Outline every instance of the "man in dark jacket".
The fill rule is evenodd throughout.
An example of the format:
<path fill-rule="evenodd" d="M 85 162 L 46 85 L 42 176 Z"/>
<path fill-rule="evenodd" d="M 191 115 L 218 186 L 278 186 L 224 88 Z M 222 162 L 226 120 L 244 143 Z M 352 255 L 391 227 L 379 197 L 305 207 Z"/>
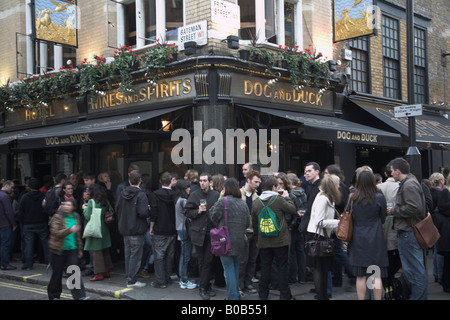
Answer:
<path fill-rule="evenodd" d="M 177 233 L 175 223 L 175 206 L 174 197 L 175 193 L 170 187 L 172 176 L 169 172 L 164 172 L 160 178 L 162 187 L 153 193 L 151 199 L 150 228 L 150 233 L 152 240 L 154 255 L 155 281 L 151 284 L 157 288 L 166 288 L 169 281 L 174 259 L 175 245 L 176 237 Z"/>
<path fill-rule="evenodd" d="M 145 232 L 147 231 L 147 219 L 149 216 L 149 206 L 147 197 L 144 191 L 140 189 L 141 180 L 141 176 L 138 172 L 134 172 L 129 175 L 130 186 L 125 187 L 121 192 L 117 200 L 116 211 L 118 218 L 118 228 L 124 240 L 125 267 L 127 287 L 142 287 L 147 284 L 137 281 L 137 274 L 140 268 L 143 250 Z"/>
<path fill-rule="evenodd" d="M 209 210 L 214 204 L 218 200 L 219 192 L 210 189 L 210 183 L 213 179 L 209 173 L 202 173 L 199 180 L 200 184 L 200 188 L 190 194 L 185 206 L 185 216 L 191 219 L 190 232 L 191 243 L 195 246 L 198 257 L 200 276 L 200 283 L 199 281 L 200 291 L 199 293 L 202 298 L 206 300 L 215 295 L 215 292 L 211 289 L 210 278 L 211 280 L 213 256 L 211 250 L 210 230 L 215 227 L 214 225 L 208 216 Z M 201 200 L 205 200 L 207 204 L 201 204 Z"/>
<path fill-rule="evenodd" d="M 410 300 L 426 300 L 428 292 L 428 281 L 426 268 L 424 251 L 419 245 L 411 226 L 425 218 L 428 211 L 422 187 L 420 183 L 413 174 L 410 173 L 410 165 L 404 158 L 396 158 L 389 163 L 394 180 L 400 182 L 398 191 L 395 199 L 395 203 L 394 207 L 388 209 L 388 214 L 392 214 L 394 218 L 394 228 L 397 232 L 398 236 L 398 248 L 402 266 L 403 274 L 410 286 L 411 290 Z"/>
<path fill-rule="evenodd" d="M 2 270 L 12 270 L 17 268 L 14 266 L 10 265 L 10 258 L 11 239 L 12 232 L 17 228 L 16 223 L 14 217 L 14 213 L 12 205 L 12 200 L 10 196 L 10 192 L 14 187 L 14 182 L 7 179 L 4 183 L 0 192 L 0 265 Z"/>
<path fill-rule="evenodd" d="M 42 245 L 45 263 L 48 263 L 48 242 L 49 232 L 48 225 L 49 219 L 43 207 L 43 202 L 45 195 L 39 191 L 39 180 L 31 177 L 28 183 L 30 190 L 21 199 L 19 205 L 19 220 L 23 227 L 24 249 L 24 263 L 21 270 L 31 270 L 33 266 L 33 256 L 34 238 L 36 234 L 39 238 Z"/>

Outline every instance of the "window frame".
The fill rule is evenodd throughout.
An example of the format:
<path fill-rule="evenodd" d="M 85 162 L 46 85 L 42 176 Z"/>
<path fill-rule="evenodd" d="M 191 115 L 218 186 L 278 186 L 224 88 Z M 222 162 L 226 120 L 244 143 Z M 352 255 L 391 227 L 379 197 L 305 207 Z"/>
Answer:
<path fill-rule="evenodd" d="M 352 89 L 358 92 L 371 93 L 371 73 L 370 40 L 370 36 L 365 36 L 363 37 L 349 40 L 349 47 L 352 52 L 351 68 L 352 74 L 350 81 L 350 85 Z M 365 81 L 358 80 L 353 76 L 353 72 L 360 73 L 365 75 Z M 359 68 L 355 65 L 354 61 L 360 61 L 366 65 L 366 69 Z M 358 90 L 360 86 L 364 85 L 366 86 L 367 90 Z M 361 59 L 356 55 L 365 55 L 365 60 Z M 357 84 L 355 89 L 355 83 Z"/>
<path fill-rule="evenodd" d="M 157 41 L 146 39 L 146 28 L 145 7 L 144 5 L 147 0 L 110 0 L 117 3 L 117 19 L 118 23 L 117 42 L 117 47 L 120 47 L 126 44 L 127 40 L 127 36 L 125 32 L 128 25 L 128 22 L 125 15 L 125 6 L 134 3 L 136 10 L 135 14 L 136 26 L 136 44 L 131 46 L 138 50 L 147 48 L 153 46 Z M 156 22 L 156 39 L 159 39 L 161 43 L 166 41 L 166 9 L 164 0 L 155 0 Z M 183 19 L 182 25 L 186 25 L 186 1 L 182 0 L 183 7 L 183 11 L 182 15 Z M 171 41 L 177 43 L 179 41 Z M 149 41 L 152 43 L 145 43 Z"/>
<path fill-rule="evenodd" d="M 422 103 L 426 104 L 429 100 L 428 81 L 428 66 L 427 37 L 427 30 L 415 25 L 414 28 L 414 84 L 414 103 Z M 420 39 L 424 46 L 419 47 L 415 44 L 418 44 L 417 32 L 421 32 L 423 34 L 423 38 Z M 417 80 L 418 74 L 418 70 L 422 71 L 422 75 L 420 75 L 423 80 L 423 84 L 418 84 Z M 423 53 L 420 57 L 423 63 L 417 63 L 419 58 L 417 54 L 419 50 Z M 418 85 L 423 89 L 423 93 L 419 93 L 417 89 L 416 89 Z M 423 97 L 423 101 L 417 100 L 418 96 Z"/>
<path fill-rule="evenodd" d="M 400 20 L 397 18 L 383 13 L 381 20 L 382 46 L 382 57 L 383 79 L 383 96 L 389 98 L 400 100 L 402 99 L 402 82 L 401 65 L 400 61 L 401 55 L 400 30 Z M 386 25 L 385 20 L 388 19 L 396 24 L 395 28 Z M 389 36 L 385 33 L 387 28 L 390 32 Z M 387 41 L 391 42 L 389 46 L 385 45 Z M 392 47 L 392 43 L 396 43 L 396 47 Z M 387 81 L 390 84 L 387 86 Z"/>
<path fill-rule="evenodd" d="M 267 41 L 265 26 L 265 7 L 266 5 L 265 0 L 255 0 L 255 34 L 257 36 L 256 42 L 261 45 L 276 47 L 280 45 L 285 46 L 284 10 L 284 3 L 287 2 L 294 4 L 294 44 L 303 49 L 303 31 L 302 26 L 303 22 L 302 11 L 302 0 L 273 0 L 275 15 L 275 29 L 276 43 L 274 43 Z M 251 45 L 251 40 L 240 40 L 241 44 L 249 46 Z M 236 4 L 239 4 L 239 0 L 236 0 Z M 284 12 L 281 16 L 278 12 Z"/>

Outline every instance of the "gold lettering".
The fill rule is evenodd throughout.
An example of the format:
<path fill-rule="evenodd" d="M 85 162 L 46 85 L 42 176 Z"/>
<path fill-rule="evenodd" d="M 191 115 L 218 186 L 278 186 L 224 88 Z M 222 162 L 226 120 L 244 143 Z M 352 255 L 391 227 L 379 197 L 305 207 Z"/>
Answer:
<path fill-rule="evenodd" d="M 165 98 L 163 97 L 165 96 L 169 97 L 168 91 L 169 89 L 169 85 L 165 83 L 161 83 L 161 98 Z"/>
<path fill-rule="evenodd" d="M 251 81 L 249 80 L 244 80 L 244 94 L 247 95 L 251 95 L 253 92 L 253 85 Z"/>
<path fill-rule="evenodd" d="M 316 105 L 320 105 L 319 104 L 322 106 L 323 104 L 322 99 L 322 95 L 316 95 Z"/>
<path fill-rule="evenodd" d="M 272 94 L 272 90 L 271 92 L 270 87 L 267 83 L 265 86 L 264 84 L 264 96 L 268 98 L 271 98 Z M 268 91 L 269 89 L 269 93 Z"/>
<path fill-rule="evenodd" d="M 312 92 L 310 92 L 309 95 L 309 103 L 314 105 L 315 103 L 315 99 L 313 102 L 312 97 L 313 96 L 314 96 L 316 95 Z"/>
<path fill-rule="evenodd" d="M 260 82 L 256 82 L 254 87 L 254 91 L 256 96 L 261 96 L 263 92 L 263 88 L 261 83 Z"/>
<path fill-rule="evenodd" d="M 183 82 L 183 88 L 184 86 L 183 93 L 184 94 L 189 94 L 191 91 L 192 90 L 191 81 L 189 78 L 186 78 Z"/>
<path fill-rule="evenodd" d="M 180 84 L 183 82 L 180 80 L 176 80 L 172 82 L 174 83 L 173 84 L 172 89 L 174 85 L 175 86 L 176 92 L 176 96 L 179 96 L 180 94 Z M 171 94 L 172 96 L 172 93 Z"/>

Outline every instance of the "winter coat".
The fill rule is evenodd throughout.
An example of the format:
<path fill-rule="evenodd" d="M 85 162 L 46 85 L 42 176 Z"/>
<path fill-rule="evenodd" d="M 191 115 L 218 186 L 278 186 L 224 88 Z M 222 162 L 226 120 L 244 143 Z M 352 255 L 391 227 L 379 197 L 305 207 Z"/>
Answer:
<path fill-rule="evenodd" d="M 228 229 L 231 242 L 231 247 L 232 251 L 227 256 L 240 256 L 242 257 L 246 255 L 246 229 L 250 223 L 250 213 L 247 205 L 244 200 L 230 196 L 226 196 L 227 200 Z M 211 220 L 215 223 L 217 227 L 225 226 L 225 213 L 224 198 L 221 198 L 213 205 L 208 214 Z"/>
<path fill-rule="evenodd" d="M 192 244 L 198 246 L 203 246 L 205 241 L 205 237 L 209 235 L 210 230 L 214 227 L 214 225 L 209 217 L 208 212 L 209 210 L 219 198 L 219 192 L 213 190 L 209 190 L 206 194 L 202 189 L 198 189 L 195 191 L 190 193 L 186 203 L 184 212 L 187 218 L 191 219 L 189 230 L 190 239 Z M 202 213 L 203 214 L 198 214 L 200 199 L 207 199 L 207 211 Z"/>
<path fill-rule="evenodd" d="M 401 181 L 395 200 L 395 206 L 392 208 L 391 213 L 394 218 L 394 230 L 402 230 L 411 231 L 411 226 L 425 218 L 428 210 L 424 194 L 422 187 L 413 174 L 408 174 L 406 178 Z"/>
<path fill-rule="evenodd" d="M 152 193 L 151 199 L 151 204 L 150 221 L 154 223 L 153 230 L 155 235 L 162 235 L 171 236 L 177 234 L 176 225 L 174 195 L 175 197 L 175 192 L 169 188 L 161 188 Z"/>
<path fill-rule="evenodd" d="M 111 247 L 111 240 L 109 228 L 104 222 L 104 213 L 110 208 L 107 206 L 101 206 L 101 204 L 96 202 L 92 199 L 88 200 L 88 205 L 86 209 L 84 209 L 83 214 L 87 222 L 90 220 L 92 213 L 93 208 L 101 208 L 101 230 L 102 238 L 98 238 L 88 237 L 85 238 L 85 243 L 84 250 L 89 251 L 98 251 L 107 248 Z"/>
<path fill-rule="evenodd" d="M 444 255 L 445 254 L 450 254 L 450 193 L 448 189 L 444 188 L 441 194 L 438 204 L 438 210 L 432 214 L 433 221 L 440 233 L 440 237 L 436 245 L 436 249 L 437 253 Z"/>
<path fill-rule="evenodd" d="M 144 235 L 148 228 L 147 218 L 150 216 L 148 199 L 144 191 L 137 187 L 133 186 L 126 186 L 120 194 L 117 200 L 116 209 L 118 220 L 118 227 L 119 231 L 122 236 L 131 236 Z"/>
<path fill-rule="evenodd" d="M 258 197 L 258 195 L 256 191 L 252 192 L 251 194 L 246 191 L 245 187 L 244 185 L 241 189 L 240 187 L 241 195 L 241 199 L 245 201 L 247 204 L 247 201 L 251 201 L 250 202 L 249 212 L 251 212 L 251 207 L 253 203 L 253 201 L 257 199 Z M 249 233 L 253 233 L 253 227 L 251 219 L 250 220 L 250 224 L 247 229 L 246 232 Z M 246 198 L 248 197 L 249 199 Z"/>
<path fill-rule="evenodd" d="M 387 215 L 385 198 L 382 193 L 377 193 L 373 203 L 369 203 L 365 199 L 361 204 L 353 203 L 353 209 L 352 213 L 353 223 L 353 233 L 352 238 L 348 245 L 350 265 L 354 266 L 367 267 L 371 265 L 376 265 L 380 267 L 388 267 L 388 258 L 386 244 L 383 232 L 382 226 L 385 221 Z"/>
<path fill-rule="evenodd" d="M 56 211 L 56 213 L 52 216 L 50 224 L 50 232 L 48 244 L 50 251 L 59 255 L 63 253 L 64 243 L 65 245 L 65 239 L 70 233 L 70 228 L 67 228 L 66 223 L 66 214 L 62 211 Z M 77 251 L 81 252 L 83 247 L 82 246 L 81 231 L 78 231 L 75 236 L 76 237 Z M 74 215 L 78 224 L 80 224 L 80 216 L 74 212 Z"/>
<path fill-rule="evenodd" d="M 309 183 L 304 187 L 308 189 L 307 194 L 307 203 L 305 212 L 303 217 L 301 220 L 299 227 L 299 231 L 303 233 L 306 233 L 310 218 L 312 206 L 315 199 L 315 198 L 320 191 L 319 187 L 321 182 L 321 179 L 317 179 L 313 184 Z"/>
<path fill-rule="evenodd" d="M 327 196 L 321 191 L 315 198 L 311 210 L 311 215 L 309 223 L 307 229 L 308 232 L 313 234 L 318 233 L 322 236 L 330 237 L 337 227 L 339 220 L 335 219 L 335 208 L 334 203 L 331 203 Z M 321 227 L 317 227 L 322 220 Z"/>
<path fill-rule="evenodd" d="M 288 197 L 283 197 L 278 195 L 278 193 L 270 191 L 264 191 L 259 198 L 253 202 L 251 216 L 254 231 L 254 235 L 258 248 L 274 248 L 289 245 L 291 240 L 285 215 L 298 215 L 293 201 Z M 259 235 L 258 220 L 258 216 L 264 206 L 271 202 L 273 201 L 270 206 L 276 216 L 278 226 L 281 227 L 279 234 L 275 237 L 262 237 Z M 276 197 L 274 201 L 271 198 Z"/>
<path fill-rule="evenodd" d="M 2 190 L 0 190 L 0 228 L 8 226 L 14 227 L 16 224 L 14 217 L 14 211 L 12 205 L 12 199 L 9 194 Z"/>
<path fill-rule="evenodd" d="M 390 251 L 398 249 L 398 244 L 397 231 L 393 229 L 393 224 L 394 218 L 392 215 L 388 215 L 383 225 L 383 230 L 387 248 L 388 251 Z M 394 205 L 395 201 L 395 197 L 396 197 L 399 186 L 399 182 L 396 182 L 393 177 L 389 177 L 386 181 L 376 186 L 382 193 L 385 198 L 386 202 Z"/>
<path fill-rule="evenodd" d="M 26 193 L 21 199 L 19 205 L 19 220 L 21 224 L 37 224 L 48 223 L 49 219 L 48 215 L 45 212 L 42 205 L 42 202 L 45 197 L 44 194 L 37 190 L 33 190 Z"/>

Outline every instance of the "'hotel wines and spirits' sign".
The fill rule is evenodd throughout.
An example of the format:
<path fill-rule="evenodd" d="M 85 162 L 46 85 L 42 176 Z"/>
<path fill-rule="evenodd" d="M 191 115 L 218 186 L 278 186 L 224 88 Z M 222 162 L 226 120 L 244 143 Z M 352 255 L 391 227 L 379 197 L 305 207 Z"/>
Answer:
<path fill-rule="evenodd" d="M 189 77 L 183 78 L 164 79 L 158 82 L 156 86 L 152 86 L 148 83 L 140 84 L 135 87 L 135 92 L 131 94 L 125 95 L 115 90 L 110 91 L 96 97 L 88 96 L 88 113 L 95 113 L 107 110 L 115 110 L 134 107 L 151 103 L 173 102 L 179 99 L 195 98 L 195 90 L 193 89 L 194 81 Z"/>

